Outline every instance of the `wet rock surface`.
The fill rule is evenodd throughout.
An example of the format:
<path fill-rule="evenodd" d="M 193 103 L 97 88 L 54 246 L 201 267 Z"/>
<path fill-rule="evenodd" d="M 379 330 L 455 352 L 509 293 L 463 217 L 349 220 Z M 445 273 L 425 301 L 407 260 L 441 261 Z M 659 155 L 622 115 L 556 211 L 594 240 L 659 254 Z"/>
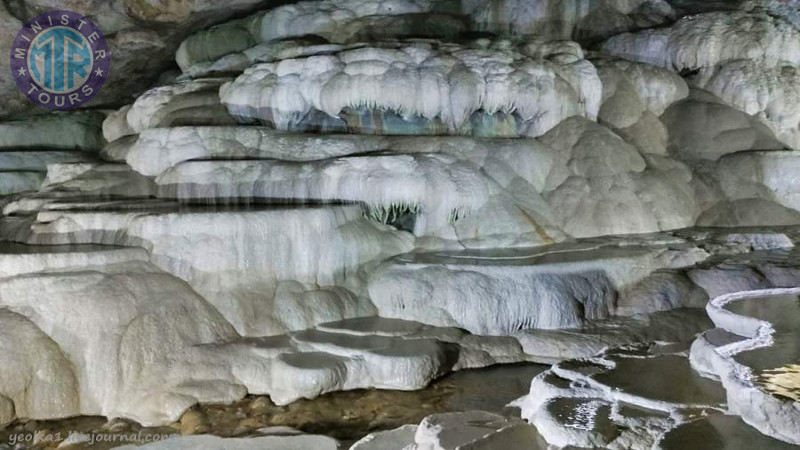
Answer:
<path fill-rule="evenodd" d="M 800 22 L 793 1 L 525 0 L 87 1 L 19 0 L 0 4 L 1 50 L 27 18 L 53 8 L 69 8 L 97 21 L 113 51 L 111 79 L 84 112 L 35 113 L 9 81 L 0 80 L 0 346 L 0 448 L 108 448 L 140 444 L 153 449 L 211 448 L 498 449 L 576 448 L 775 448 L 798 443 L 797 310 L 800 258 L 793 245 L 800 239 L 800 185 L 796 181 L 800 120 Z"/>
<path fill-rule="evenodd" d="M 369 434 L 410 424 L 415 425 L 431 414 L 475 410 L 507 414 L 514 410 L 505 406 L 526 392 L 533 377 L 547 367 L 542 365 L 520 364 L 460 372 L 443 378 L 425 389 L 411 392 L 380 390 L 357 391 L 329 394 L 314 400 L 303 400 L 284 406 L 277 406 L 267 397 L 248 397 L 228 405 L 200 405 L 185 412 L 178 422 L 162 427 L 142 427 L 134 422 L 118 421 L 109 422 L 99 417 L 89 417 L 59 421 L 28 421 L 11 424 L 0 436 L 4 440 L 14 434 L 26 434 L 35 432 L 68 435 L 70 431 L 91 435 L 98 434 L 118 435 L 118 439 L 131 435 L 170 435 L 172 439 L 182 435 L 211 434 L 224 437 L 258 437 L 266 427 L 289 427 L 311 434 L 326 434 L 345 443 L 353 443 Z M 77 443 L 67 448 L 115 448 L 102 442 L 113 438 L 95 438 L 99 443 L 92 445 Z M 43 443 L 31 448 L 56 448 L 62 441 Z M 491 390 L 486 390 L 487 382 L 495 387 Z M 145 437 L 138 442 L 148 442 Z"/>
<path fill-rule="evenodd" d="M 751 317 L 771 323 L 773 327 L 772 344 L 765 348 L 745 351 L 736 355 L 735 359 L 752 370 L 758 384 L 764 389 L 778 396 L 797 401 L 800 396 L 798 389 L 799 378 L 797 373 L 798 357 L 800 353 L 796 347 L 798 341 L 794 327 L 798 314 L 798 297 L 790 295 L 784 297 L 735 302 L 727 306 L 726 310 L 742 316 Z"/>

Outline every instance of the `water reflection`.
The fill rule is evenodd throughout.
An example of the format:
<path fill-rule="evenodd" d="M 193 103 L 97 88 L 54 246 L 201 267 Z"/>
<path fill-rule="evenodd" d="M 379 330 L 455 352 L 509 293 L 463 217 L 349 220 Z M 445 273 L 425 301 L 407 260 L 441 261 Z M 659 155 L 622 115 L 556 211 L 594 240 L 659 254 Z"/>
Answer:
<path fill-rule="evenodd" d="M 688 450 L 692 449 L 713 450 L 790 450 L 799 448 L 791 444 L 776 440 L 759 432 L 742 421 L 739 416 L 719 415 L 713 415 L 702 419 L 686 423 L 668 432 L 658 444 L 658 448 L 665 450 Z"/>
<path fill-rule="evenodd" d="M 800 297 L 796 295 L 781 295 L 777 296 L 761 297 L 728 303 L 725 308 L 734 313 L 752 317 L 770 322 L 774 327 L 773 342 L 771 346 L 740 353 L 735 358 L 738 362 L 751 368 L 757 385 L 777 396 L 800 402 Z"/>
<path fill-rule="evenodd" d="M 444 377 L 432 383 L 428 388 L 416 391 L 364 390 L 331 393 L 312 400 L 301 400 L 285 406 L 274 405 L 267 396 L 249 396 L 235 403 L 226 405 L 198 405 L 186 412 L 179 422 L 167 426 L 148 428 L 127 420 L 115 420 L 108 422 L 104 417 L 88 416 L 49 421 L 21 420 L 0 431 L 0 450 L 7 448 L 39 450 L 54 450 L 71 433 L 77 433 L 107 436 L 169 434 L 211 434 L 228 437 L 257 436 L 260 428 L 274 426 L 289 426 L 308 433 L 323 434 L 334 437 L 344 442 L 345 446 L 374 431 L 393 429 L 406 424 L 417 424 L 427 415 L 443 412 L 477 410 L 512 413 L 505 408 L 508 403 L 528 393 L 531 379 L 549 366 L 534 364 L 513 364 L 458 372 Z M 60 436 L 59 440 L 47 441 L 42 439 L 16 447 L 4 447 L 3 443 L 9 443 L 12 435 L 24 435 L 36 436 Z M 119 445 L 103 442 L 92 445 L 81 443 L 68 446 L 69 450 L 107 450 Z"/>

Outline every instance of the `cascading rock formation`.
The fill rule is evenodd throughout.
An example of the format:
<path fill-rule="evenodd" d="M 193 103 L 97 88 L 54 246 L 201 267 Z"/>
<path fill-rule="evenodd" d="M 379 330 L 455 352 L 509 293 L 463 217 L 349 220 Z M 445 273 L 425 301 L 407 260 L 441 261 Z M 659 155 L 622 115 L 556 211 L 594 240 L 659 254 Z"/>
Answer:
<path fill-rule="evenodd" d="M 14 433 L 104 417 L 103 433 L 120 433 L 122 425 L 199 434 L 122 448 L 179 449 L 346 449 L 335 423 L 267 428 L 240 405 L 263 400 L 284 412 L 351 390 L 419 391 L 456 371 L 485 368 L 514 363 L 540 367 L 510 408 L 492 411 L 419 409 L 398 428 L 375 425 L 346 441 L 352 450 L 560 449 L 789 449 L 800 445 L 800 346 L 800 256 L 793 249 L 800 236 L 800 7 L 796 0 L 721 1 L 663 0 L 387 0 L 219 1 L 75 0 L 68 6 L 96 21 L 110 39 L 113 75 L 101 94 L 80 110 L 53 112 L 35 108 L 3 77 L 0 86 L 0 449 L 15 448 L 3 440 Z M 30 15 L 64 6 L 53 0 L 0 2 L 0 51 Z M 239 410 L 237 431 L 187 426 L 209 406 Z M 92 448 L 83 437 L 29 448 Z"/>

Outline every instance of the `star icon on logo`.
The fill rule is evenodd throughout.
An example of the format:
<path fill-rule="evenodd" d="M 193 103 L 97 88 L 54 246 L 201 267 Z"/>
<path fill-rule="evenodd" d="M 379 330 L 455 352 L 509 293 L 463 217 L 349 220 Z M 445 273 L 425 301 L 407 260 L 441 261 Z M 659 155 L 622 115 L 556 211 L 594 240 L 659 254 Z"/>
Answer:
<path fill-rule="evenodd" d="M 10 63 L 10 67 L 6 66 L 6 72 L 23 95 L 34 104 L 49 110 L 68 110 L 78 108 L 95 97 L 107 80 L 110 70 L 110 49 L 103 33 L 93 21 L 78 13 L 67 10 L 54 10 L 42 13 L 30 19 L 22 26 L 11 44 Z M 3 48 L 8 49 L 6 38 L 9 33 L 1 33 L 3 37 Z"/>

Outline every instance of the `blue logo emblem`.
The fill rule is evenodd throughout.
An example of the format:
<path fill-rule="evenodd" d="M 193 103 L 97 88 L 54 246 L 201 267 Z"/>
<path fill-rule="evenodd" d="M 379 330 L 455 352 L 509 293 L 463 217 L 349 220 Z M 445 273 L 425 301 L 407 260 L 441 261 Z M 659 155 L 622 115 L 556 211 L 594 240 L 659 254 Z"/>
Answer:
<path fill-rule="evenodd" d="M 106 40 L 95 24 L 82 15 L 70 11 L 58 10 L 42 14 L 28 21 L 19 32 L 12 47 L 11 55 L 11 68 L 15 81 L 21 92 L 34 102 L 46 108 L 56 110 L 64 110 L 76 108 L 86 103 L 98 93 L 108 76 L 110 65 L 110 53 Z"/>

